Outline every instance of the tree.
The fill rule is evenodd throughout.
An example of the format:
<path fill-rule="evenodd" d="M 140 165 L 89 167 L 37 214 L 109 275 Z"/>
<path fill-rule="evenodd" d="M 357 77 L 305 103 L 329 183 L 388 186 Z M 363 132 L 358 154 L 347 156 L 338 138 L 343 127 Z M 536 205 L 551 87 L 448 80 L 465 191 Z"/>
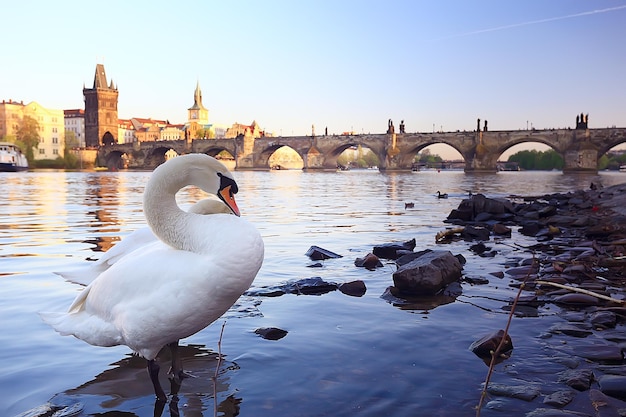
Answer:
<path fill-rule="evenodd" d="M 79 142 L 74 131 L 65 130 L 65 140 L 64 155 L 63 157 L 65 165 L 65 168 L 73 169 L 78 167 L 79 163 L 78 157 L 71 153 L 71 149 L 79 147 Z"/>
<path fill-rule="evenodd" d="M 543 170 L 562 169 L 564 165 L 563 158 L 555 151 L 551 149 L 544 152 L 535 150 L 524 150 L 511 155 L 508 159 L 509 162 L 517 162 L 520 168 L 526 170 Z"/>
<path fill-rule="evenodd" d="M 78 148 L 79 146 L 79 142 L 74 131 L 69 130 L 65 130 L 65 150 L 69 149 Z"/>
<path fill-rule="evenodd" d="M 424 149 L 419 153 L 417 154 L 414 161 L 420 164 L 424 165 L 428 167 L 440 167 L 443 160 L 438 154 L 432 154 L 429 149 Z"/>
<path fill-rule="evenodd" d="M 40 138 L 39 133 L 39 123 L 33 118 L 29 116 L 24 116 L 16 132 L 16 139 L 22 144 L 26 156 L 29 163 L 32 163 L 34 159 L 34 149 L 38 148 Z"/>

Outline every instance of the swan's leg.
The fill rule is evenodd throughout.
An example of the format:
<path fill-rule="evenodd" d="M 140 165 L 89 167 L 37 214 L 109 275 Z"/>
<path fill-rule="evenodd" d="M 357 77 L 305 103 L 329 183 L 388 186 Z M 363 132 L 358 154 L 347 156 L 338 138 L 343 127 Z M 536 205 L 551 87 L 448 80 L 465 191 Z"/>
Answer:
<path fill-rule="evenodd" d="M 158 401 L 167 401 L 167 396 L 162 388 L 158 378 L 160 367 L 155 359 L 147 361 L 147 367 L 150 378 L 153 385 L 156 396 Z"/>
<path fill-rule="evenodd" d="M 171 366 L 169 374 L 169 379 L 176 383 L 180 385 L 180 381 L 187 376 L 184 372 L 182 366 L 182 361 L 179 354 L 179 348 L 178 341 L 167 344 L 171 352 Z"/>

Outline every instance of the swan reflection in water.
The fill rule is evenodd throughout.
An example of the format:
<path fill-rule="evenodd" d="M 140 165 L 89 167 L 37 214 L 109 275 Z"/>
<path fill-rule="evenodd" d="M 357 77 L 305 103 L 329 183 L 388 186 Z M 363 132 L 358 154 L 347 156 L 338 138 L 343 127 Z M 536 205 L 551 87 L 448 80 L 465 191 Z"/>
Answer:
<path fill-rule="evenodd" d="M 182 384 L 178 386 L 170 386 L 171 394 L 168 402 L 156 401 L 151 385 L 145 383 L 146 374 L 145 359 L 130 355 L 119 361 L 112 364 L 113 368 L 107 370 L 98 375 L 92 380 L 76 388 L 70 389 L 54 396 L 47 405 L 38 407 L 20 415 L 20 417 L 43 417 L 59 411 L 62 415 L 75 417 L 95 415 L 136 416 L 154 415 L 176 417 L 181 416 L 213 416 L 217 398 L 221 399 L 217 407 L 217 412 L 220 416 L 233 417 L 239 415 L 239 405 L 242 400 L 231 394 L 223 398 L 230 390 L 227 373 L 240 369 L 236 363 L 225 360 L 223 354 L 218 374 L 214 384 L 215 375 L 218 364 L 218 353 L 211 351 L 200 345 L 180 345 L 179 350 L 180 357 L 184 361 L 185 369 L 191 376 L 182 380 Z M 163 349 L 158 358 L 165 363 L 171 359 L 169 349 Z M 167 405 L 169 410 L 165 411 Z"/>

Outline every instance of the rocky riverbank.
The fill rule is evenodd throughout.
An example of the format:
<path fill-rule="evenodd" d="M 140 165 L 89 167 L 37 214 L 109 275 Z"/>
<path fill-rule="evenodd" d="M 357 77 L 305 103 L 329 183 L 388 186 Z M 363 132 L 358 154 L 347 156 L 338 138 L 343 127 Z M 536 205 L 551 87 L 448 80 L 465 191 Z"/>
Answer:
<path fill-rule="evenodd" d="M 511 196 L 505 199 L 494 199 L 478 194 L 463 200 L 457 209 L 453 210 L 446 221 L 454 226 L 435 236 L 438 243 L 465 240 L 471 252 L 480 257 L 491 258 L 498 254 L 497 243 L 518 247 L 530 256 L 507 261 L 502 271 L 493 272 L 491 277 L 478 277 L 461 273 L 464 258 L 444 250 L 424 250 L 415 252 L 415 241 L 384 244 L 374 247 L 372 253 L 355 261 L 357 267 L 376 268 L 382 266 L 380 259 L 393 260 L 398 268 L 393 275 L 393 283 L 381 297 L 391 303 L 406 308 L 428 310 L 454 301 L 462 292 L 459 282 L 475 285 L 493 285 L 493 280 L 508 279 L 510 286 L 521 290 L 517 299 L 509 301 L 509 310 L 513 310 L 516 317 L 540 317 L 543 310 L 555 311 L 562 320 L 540 332 L 549 355 L 541 358 L 525 357 L 526 370 L 518 369 L 511 378 L 488 383 L 488 400 L 481 411 L 507 415 L 528 407 L 517 408 L 515 401 L 529 402 L 532 410 L 526 416 L 626 416 L 626 327 L 626 183 L 604 189 L 592 187 L 588 190 L 535 196 Z M 361 281 L 340 284 L 330 283 L 316 277 L 249 292 L 253 296 L 279 296 L 283 294 L 319 294 L 337 290 L 356 297 L 365 294 L 365 284 Z M 494 329 L 494 333 L 478 339 L 471 349 L 487 363 L 504 332 Z M 341 256 L 317 247 L 312 247 L 307 254 L 313 261 Z M 257 335 L 271 339 L 282 338 L 287 332 L 276 333 L 277 329 L 258 329 Z M 511 239 L 513 229 L 530 238 L 533 244 L 522 246 Z M 516 341 L 507 336 L 505 351 L 515 350 Z M 507 369 L 508 352 L 499 361 L 498 369 Z M 554 372 L 541 372 L 550 367 Z"/>
<path fill-rule="evenodd" d="M 531 316 L 547 306 L 556 306 L 563 321 L 550 328 L 541 336 L 546 339 L 561 337 L 560 344 L 567 347 L 554 354 L 554 361 L 565 367 L 554 375 L 554 380 L 518 380 L 515 385 L 490 383 L 488 389 L 490 400 L 485 407 L 489 409 L 505 408 L 501 398 L 515 398 L 531 402 L 541 396 L 543 405 L 527 415 L 538 416 L 626 416 L 626 364 L 624 358 L 626 346 L 626 197 L 626 183 L 601 190 L 592 184 L 589 190 L 537 196 L 511 196 L 507 199 L 491 199 L 481 195 L 476 195 L 464 200 L 445 222 L 458 226 L 438 235 L 439 240 L 463 238 L 471 242 L 472 250 L 482 256 L 492 256 L 494 251 L 485 244 L 491 236 L 505 240 L 511 227 L 518 227 L 520 233 L 535 238 L 536 243 L 525 248 L 532 253 L 531 262 L 511 263 L 502 275 L 512 279 L 512 287 L 522 287 L 515 314 Z"/>

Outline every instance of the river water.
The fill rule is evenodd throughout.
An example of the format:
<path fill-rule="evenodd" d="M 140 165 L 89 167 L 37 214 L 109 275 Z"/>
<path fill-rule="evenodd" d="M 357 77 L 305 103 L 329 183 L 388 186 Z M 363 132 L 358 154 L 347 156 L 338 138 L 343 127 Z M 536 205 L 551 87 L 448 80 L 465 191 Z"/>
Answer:
<path fill-rule="evenodd" d="M 222 416 L 361 416 L 473 415 L 488 367 L 467 348 L 478 337 L 506 326 L 505 307 L 517 292 L 508 281 L 488 274 L 503 270 L 506 259 L 531 257 L 510 245 L 530 243 L 516 231 L 506 245 L 493 244 L 499 253 L 489 261 L 471 254 L 465 241 L 436 246 L 435 234 L 448 226 L 442 222 L 470 191 L 491 196 L 532 195 L 588 188 L 591 182 L 608 186 L 626 181 L 626 174 L 564 175 L 559 172 L 506 172 L 478 175 L 457 171 L 397 173 L 359 171 L 312 173 L 298 171 L 234 172 L 240 191 L 236 198 L 243 215 L 257 225 L 266 243 L 265 262 L 252 288 L 317 276 L 336 283 L 363 280 L 368 288 L 364 297 L 350 297 L 338 291 L 319 296 L 242 297 L 240 305 L 211 326 L 182 342 L 185 368 L 196 377 L 184 380 L 176 406 L 181 416 L 213 416 L 216 404 Z M 135 416 L 176 415 L 175 407 L 157 410 L 143 360 L 131 357 L 128 347 L 97 348 L 71 337 L 61 337 L 39 319 L 37 311 L 65 311 L 81 288 L 53 274 L 97 258 L 127 234 L 144 225 L 140 199 L 150 172 L 83 172 L 37 171 L 0 174 L 0 388 L 0 416 L 49 414 L 31 409 L 49 404 L 77 407 L 75 415 Z M 463 284 L 463 294 L 454 302 L 399 308 L 379 297 L 392 282 L 393 262 L 373 271 L 355 267 L 354 260 L 369 253 L 374 245 L 414 239 L 419 249 L 446 249 L 466 257 L 464 276 L 489 278 L 491 284 L 476 286 Z M 534 375 L 537 370 L 527 370 L 527 363 L 539 364 L 550 355 L 540 334 L 559 318 L 546 310 L 537 317 L 515 318 L 511 330 L 515 347 L 511 359 L 496 367 L 495 381 Z M 314 244 L 344 256 L 313 268 L 304 253 Z M 281 340 L 265 340 L 253 332 L 262 327 L 276 327 L 289 332 Z M 187 206 L 204 196 L 197 188 L 187 188 L 177 195 L 181 206 Z M 513 399 L 506 407 L 515 415 L 538 406 Z M 222 357 L 215 389 L 211 378 L 216 370 L 216 354 L 223 322 Z M 448 193 L 449 199 L 435 198 L 437 190 Z M 488 409 L 482 415 L 508 415 Z M 405 202 L 414 202 L 414 208 L 405 209 Z"/>

